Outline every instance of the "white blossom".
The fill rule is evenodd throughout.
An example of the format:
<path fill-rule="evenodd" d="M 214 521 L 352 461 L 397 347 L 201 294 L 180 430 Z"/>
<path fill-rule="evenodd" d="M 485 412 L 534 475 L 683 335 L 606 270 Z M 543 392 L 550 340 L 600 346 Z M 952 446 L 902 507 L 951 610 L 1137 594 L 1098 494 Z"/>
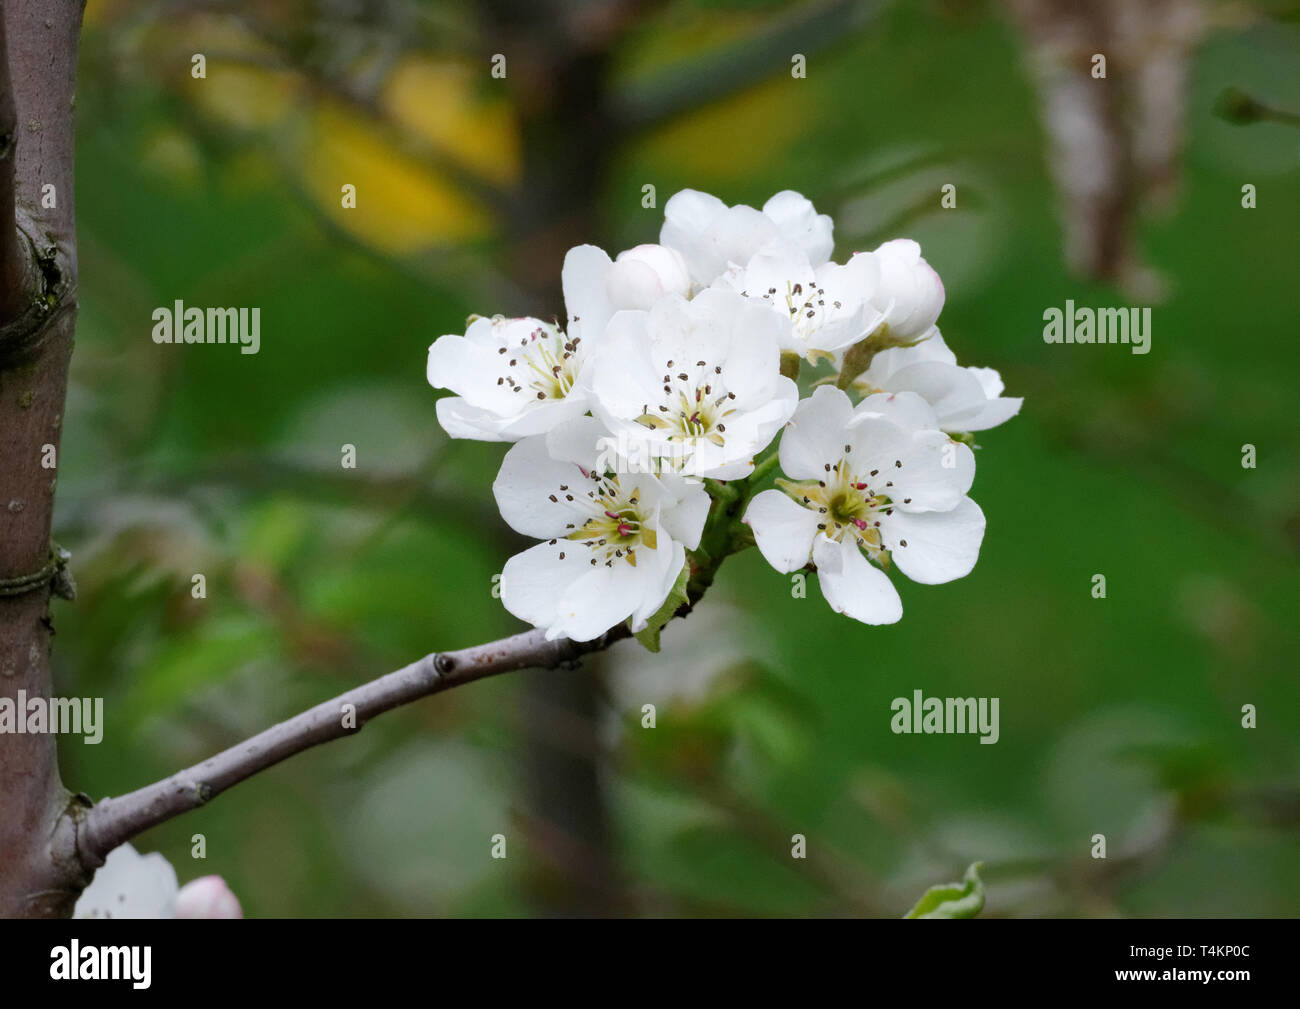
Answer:
<path fill-rule="evenodd" d="M 1004 384 L 998 372 L 990 368 L 958 366 L 955 354 L 949 349 L 937 327 L 931 327 L 927 336 L 914 346 L 887 349 L 876 354 L 868 367 L 852 384 L 863 394 L 882 392 L 915 392 L 926 400 L 935 411 L 940 429 L 949 432 L 970 432 L 986 430 L 1004 422 L 1019 413 L 1023 398 L 1003 397 Z"/>
<path fill-rule="evenodd" d="M 699 288 L 708 287 L 732 265 L 744 266 L 763 248 L 770 245 L 789 245 L 802 252 L 814 269 L 828 261 L 833 250 L 833 222 L 828 215 L 818 214 L 810 201 L 794 191 L 782 191 L 769 199 L 761 211 L 746 205 L 729 206 L 715 196 L 686 188 L 671 197 L 665 206 L 660 243 L 680 252 L 689 268 L 691 278 Z"/>
<path fill-rule="evenodd" d="M 491 441 L 511 441 L 546 431 L 589 410 L 584 370 L 612 312 L 606 282 L 611 263 L 607 253 L 589 244 L 571 249 L 564 260 L 562 282 L 569 323 L 566 328 L 534 318 L 475 318 L 463 336 L 445 334 L 430 347 L 427 370 L 429 384 L 457 393 L 439 400 L 436 409 L 439 422 L 451 437 Z"/>
<path fill-rule="evenodd" d="M 173 905 L 174 917 L 180 919 L 238 919 L 243 917 L 241 905 L 222 877 L 215 875 L 207 875 L 191 881 L 180 888 Z"/>
<path fill-rule="evenodd" d="M 665 601 L 685 563 L 685 550 L 697 547 L 710 504 L 703 486 L 670 473 L 620 472 L 619 460 L 608 453 L 608 435 L 598 420 L 584 417 L 559 426 L 546 435 L 521 440 L 508 451 L 492 489 L 503 517 L 517 532 L 545 541 L 509 559 L 500 579 L 502 602 L 511 613 L 545 630 L 548 640 L 563 636 L 578 641 L 590 640 L 628 619 L 633 631 L 642 630 Z"/>
<path fill-rule="evenodd" d="M 652 456 L 683 475 L 729 479 L 742 477 L 752 469 L 754 455 L 767 446 L 795 409 L 799 393 L 794 383 L 780 374 L 780 351 L 783 329 L 789 323 L 763 304 L 729 291 L 709 288 L 689 301 L 673 294 L 660 300 L 647 312 L 624 311 L 613 316 L 593 368 L 592 386 L 595 411 L 619 440 L 644 443 Z"/>
<path fill-rule="evenodd" d="M 888 561 L 914 581 L 933 585 L 969 574 L 976 561 L 985 526 L 984 514 L 966 494 L 974 478 L 974 457 L 970 450 L 934 428 L 938 420 L 923 399 L 911 393 L 870 396 L 855 408 L 845 392 L 824 385 L 800 405 L 780 440 L 780 467 L 792 480 L 779 481 L 782 490 L 763 491 L 751 503 L 745 516 L 761 553 L 776 570 L 787 573 L 813 563 L 822 593 L 833 609 L 869 624 L 894 623 L 902 616 L 901 599 L 887 575 L 876 565 Z"/>
<path fill-rule="evenodd" d="M 871 254 L 854 256 L 846 266 L 827 261 L 814 269 L 806 254 L 791 245 L 772 245 L 752 257 L 744 267 L 732 266 L 715 284 L 764 303 L 790 324 L 781 333 L 781 349 L 811 360 L 822 354 L 830 355 L 867 337 L 885 317 L 871 302 L 879 283 L 879 267 Z"/>
<path fill-rule="evenodd" d="M 883 313 L 892 336 L 899 339 L 911 339 L 923 335 L 936 321 L 943 307 L 945 296 L 943 284 L 936 271 L 922 258 L 919 244 L 909 239 L 898 239 L 885 242 L 870 254 L 876 259 L 879 271 L 879 283 L 873 295 L 873 303 Z"/>
<path fill-rule="evenodd" d="M 608 299 L 614 309 L 648 309 L 660 298 L 668 294 L 691 295 L 692 283 L 684 259 L 676 250 L 663 245 L 643 244 L 620 253 L 608 269 L 605 280 Z"/>
<path fill-rule="evenodd" d="M 238 901 L 220 876 L 204 876 L 179 888 L 175 870 L 167 859 L 156 851 L 143 855 L 127 842 L 111 851 L 75 904 L 73 918 L 126 918 L 145 919 L 188 918 L 242 918 L 242 911 Z"/>
<path fill-rule="evenodd" d="M 788 478 L 752 498 L 744 517 L 763 556 L 782 573 L 812 566 L 831 608 L 871 624 L 900 620 L 902 603 L 886 571 L 894 567 L 918 583 L 940 583 L 971 572 L 985 532 L 983 512 L 967 495 L 974 477 L 974 453 L 954 437 L 998 425 L 1018 413 L 1022 400 L 1003 396 L 1003 381 L 994 369 L 959 366 L 935 325 L 946 299 L 942 282 L 911 239 L 893 240 L 840 264 L 833 262 L 833 221 L 797 192 L 778 192 L 760 210 L 687 189 L 667 201 L 659 244 L 638 245 L 612 258 L 592 245 L 569 250 L 562 275 L 567 324 L 530 319 L 474 319 L 464 336 L 444 336 L 430 349 L 429 381 L 456 394 L 437 403 L 439 420 L 452 436 L 513 442 L 493 486 L 502 515 L 515 530 L 542 541 L 507 561 L 500 583 L 505 608 L 555 637 L 589 641 L 625 621 L 634 632 L 644 628 L 666 600 L 700 541 L 716 488 L 700 481 L 743 479 L 784 426 L 777 459 Z M 797 384 L 781 373 L 791 354 L 852 369 L 858 405 L 826 379 L 801 403 Z"/>

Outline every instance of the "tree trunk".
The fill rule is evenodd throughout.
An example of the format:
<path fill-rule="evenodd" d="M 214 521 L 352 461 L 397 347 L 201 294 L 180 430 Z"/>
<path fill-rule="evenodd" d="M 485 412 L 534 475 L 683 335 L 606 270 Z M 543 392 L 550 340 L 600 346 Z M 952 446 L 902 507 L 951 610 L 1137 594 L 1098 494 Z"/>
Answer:
<path fill-rule="evenodd" d="M 82 0 L 5 0 L 0 10 L 0 212 L 6 216 L 0 238 L 0 701 L 52 697 L 51 532 L 57 460 L 76 314 L 76 254 L 73 200 L 73 103 Z M 70 913 L 81 871 L 74 862 L 57 863 L 49 842 L 69 798 L 59 781 L 54 734 L 0 732 L 0 916 L 56 916 Z"/>

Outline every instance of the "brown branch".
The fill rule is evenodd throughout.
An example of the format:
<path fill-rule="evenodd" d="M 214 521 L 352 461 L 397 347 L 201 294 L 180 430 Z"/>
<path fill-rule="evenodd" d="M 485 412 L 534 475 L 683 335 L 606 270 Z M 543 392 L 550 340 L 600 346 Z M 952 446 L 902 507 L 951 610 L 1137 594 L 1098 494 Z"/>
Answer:
<path fill-rule="evenodd" d="M 1268 105 L 1258 100 L 1240 88 L 1233 86 L 1221 92 L 1215 102 L 1215 113 L 1223 119 L 1236 125 L 1245 125 L 1261 122 L 1275 122 L 1293 126 L 1300 126 L 1300 113 Z"/>
<path fill-rule="evenodd" d="M 600 652 L 630 635 L 626 623 L 620 623 L 593 641 L 548 640 L 540 629 L 457 651 L 432 653 L 409 665 L 320 704 L 202 762 L 146 787 L 92 804 L 86 796 L 74 796 L 60 815 L 50 840 L 49 857 L 62 875 L 52 886 L 60 906 L 69 907 L 91 874 L 114 848 L 142 832 L 207 803 L 220 792 L 296 754 L 326 742 L 357 733 L 369 719 L 400 706 L 484 678 L 525 668 L 566 669 L 585 655 Z M 709 526 L 697 552 L 687 590 L 688 601 L 674 614 L 674 619 L 687 616 L 711 586 L 720 564 L 741 546 L 745 527 L 738 521 L 758 484 L 742 479 L 719 488 Z"/>
<path fill-rule="evenodd" d="M 563 639 L 548 642 L 540 629 L 462 650 L 430 654 L 409 665 L 317 705 L 190 768 L 125 795 L 105 799 L 87 809 L 84 798 L 70 806 L 55 839 L 55 858 L 64 862 L 77 861 L 88 870 L 101 865 L 109 851 L 142 832 L 204 804 L 228 788 L 296 754 L 328 741 L 356 734 L 371 719 L 387 711 L 452 688 L 506 672 L 527 668 L 549 669 L 563 666 L 628 636 L 626 625 L 619 625 L 598 639 L 581 643 Z"/>
<path fill-rule="evenodd" d="M 25 244 L 17 228 L 15 189 L 15 158 L 18 122 L 10 75 L 4 16 L 0 15 L 0 322 L 7 322 L 19 314 L 31 287 L 30 256 L 25 254 Z"/>

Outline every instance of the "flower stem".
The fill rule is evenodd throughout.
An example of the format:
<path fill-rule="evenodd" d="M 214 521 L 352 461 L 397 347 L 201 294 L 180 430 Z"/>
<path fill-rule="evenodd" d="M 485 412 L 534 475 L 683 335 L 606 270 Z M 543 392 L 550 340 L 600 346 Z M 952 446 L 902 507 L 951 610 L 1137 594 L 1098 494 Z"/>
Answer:
<path fill-rule="evenodd" d="M 779 466 L 779 456 L 778 452 L 772 452 L 769 456 L 757 464 L 747 480 L 752 495 L 752 489 L 756 486 L 774 470 Z"/>

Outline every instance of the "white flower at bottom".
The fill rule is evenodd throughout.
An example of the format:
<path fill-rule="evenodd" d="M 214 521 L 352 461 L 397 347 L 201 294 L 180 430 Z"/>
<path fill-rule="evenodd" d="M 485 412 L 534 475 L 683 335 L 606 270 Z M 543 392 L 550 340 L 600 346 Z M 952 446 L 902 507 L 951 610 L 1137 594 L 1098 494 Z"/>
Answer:
<path fill-rule="evenodd" d="M 239 919 L 243 917 L 241 905 L 222 877 L 215 875 L 207 875 L 191 881 L 180 888 L 173 905 L 174 917 L 180 919 Z"/>
<path fill-rule="evenodd" d="M 813 562 L 823 594 L 833 609 L 868 624 L 894 623 L 903 615 L 901 601 L 888 576 L 868 561 L 884 562 L 886 551 L 895 566 L 912 580 L 931 585 L 968 575 L 977 560 L 985 526 L 984 514 L 966 494 L 974 478 L 974 457 L 967 446 L 956 443 L 934 427 L 934 412 L 914 393 L 870 397 L 855 408 L 844 391 L 823 386 L 800 404 L 782 437 L 779 455 L 782 470 L 795 481 L 780 481 L 783 491 L 767 490 L 754 497 L 745 515 L 761 553 L 775 569 L 787 574 Z"/>
<path fill-rule="evenodd" d="M 622 472 L 616 458 L 611 467 L 605 428 L 593 418 L 579 418 L 542 436 L 520 440 L 505 456 L 493 490 L 503 518 L 519 532 L 545 541 L 509 559 L 501 575 L 501 600 L 509 612 L 545 630 L 547 639 L 591 640 L 627 619 L 634 631 L 643 629 L 667 598 L 685 562 L 685 550 L 697 548 L 710 503 L 703 486 L 668 473 Z"/>
<path fill-rule="evenodd" d="M 179 888 L 175 870 L 164 856 L 156 852 L 142 855 L 127 842 L 111 851 L 77 901 L 73 913 L 74 918 L 120 918 L 143 919 L 196 918 L 243 918 L 239 903 L 220 876 L 205 876 Z"/>
<path fill-rule="evenodd" d="M 1000 396 L 1005 386 L 995 369 L 959 366 L 955 355 L 947 346 L 937 327 L 931 327 L 927 336 L 914 346 L 887 349 L 875 354 L 868 369 L 854 380 L 854 388 L 864 394 L 883 392 L 915 392 L 926 400 L 935 411 L 940 429 L 949 432 L 970 432 L 987 430 L 1008 420 L 1019 412 L 1024 399 Z"/>

